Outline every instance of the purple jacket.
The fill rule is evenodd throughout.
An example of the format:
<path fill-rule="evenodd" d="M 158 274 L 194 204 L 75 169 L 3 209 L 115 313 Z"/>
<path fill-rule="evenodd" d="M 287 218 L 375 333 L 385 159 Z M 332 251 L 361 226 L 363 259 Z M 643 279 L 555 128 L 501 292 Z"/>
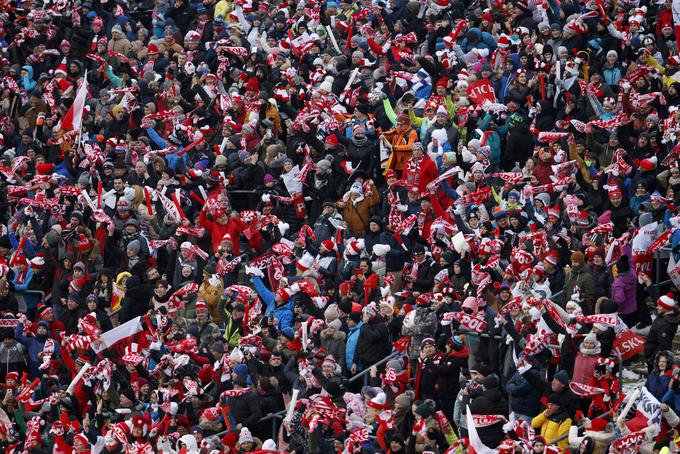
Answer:
<path fill-rule="evenodd" d="M 612 284 L 612 298 L 618 307 L 618 312 L 621 314 L 627 315 L 635 312 L 637 307 L 636 294 L 636 277 L 632 269 L 627 272 L 618 275 Z"/>

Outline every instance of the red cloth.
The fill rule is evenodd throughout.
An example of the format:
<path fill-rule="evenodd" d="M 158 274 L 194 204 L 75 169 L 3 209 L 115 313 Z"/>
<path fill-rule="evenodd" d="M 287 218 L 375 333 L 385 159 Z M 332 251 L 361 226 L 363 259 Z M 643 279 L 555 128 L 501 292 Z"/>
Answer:
<path fill-rule="evenodd" d="M 227 224 L 221 225 L 208 219 L 204 209 L 200 214 L 200 224 L 211 234 L 211 241 L 213 248 L 213 252 L 216 253 L 225 234 L 229 234 L 233 241 L 233 252 L 236 256 L 240 255 L 240 251 L 239 238 L 241 233 L 246 227 L 242 221 L 238 219 L 229 218 Z"/>
<path fill-rule="evenodd" d="M 425 191 L 428 184 L 439 176 L 439 175 L 436 165 L 428 156 L 424 156 L 415 169 L 416 165 L 411 166 L 410 164 L 414 162 L 412 157 L 404 167 L 403 180 L 407 182 L 410 185 L 417 185 L 420 192 Z"/>

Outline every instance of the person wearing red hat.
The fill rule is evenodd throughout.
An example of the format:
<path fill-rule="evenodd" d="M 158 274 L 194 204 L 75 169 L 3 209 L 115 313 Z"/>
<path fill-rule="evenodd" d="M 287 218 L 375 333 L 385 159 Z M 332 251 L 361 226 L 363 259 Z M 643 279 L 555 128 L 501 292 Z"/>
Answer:
<path fill-rule="evenodd" d="M 619 237 L 627 230 L 630 222 L 634 217 L 628 202 L 623 197 L 623 192 L 618 188 L 613 188 L 608 190 L 609 203 L 607 208 L 611 214 L 611 221 L 614 225 L 613 233 L 615 237 Z"/>
<path fill-rule="evenodd" d="M 678 298 L 675 292 L 670 292 L 659 297 L 656 304 L 656 312 L 657 316 L 653 322 L 648 333 L 644 347 L 644 356 L 648 366 L 648 370 L 652 370 L 656 356 L 660 352 L 672 349 L 672 343 L 680 324 L 680 310 L 677 303 Z"/>
<path fill-rule="evenodd" d="M 232 244 L 234 256 L 240 255 L 240 247 L 239 242 L 235 240 L 240 238 L 241 232 L 245 231 L 246 225 L 239 218 L 238 213 L 232 211 L 228 205 L 228 201 L 224 200 L 221 205 L 227 204 L 228 209 L 220 208 L 215 209 L 212 213 L 208 212 L 208 201 L 201 211 L 199 218 L 200 223 L 207 231 L 210 235 L 214 252 L 217 252 L 224 236 L 228 233 L 233 240 Z"/>

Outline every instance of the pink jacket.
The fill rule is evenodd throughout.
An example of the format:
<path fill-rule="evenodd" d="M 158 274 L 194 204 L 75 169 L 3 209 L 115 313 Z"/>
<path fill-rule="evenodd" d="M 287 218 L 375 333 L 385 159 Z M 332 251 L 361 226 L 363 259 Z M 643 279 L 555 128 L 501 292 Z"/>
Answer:
<path fill-rule="evenodd" d="M 572 381 L 583 384 L 588 384 L 593 375 L 596 365 L 597 360 L 599 356 L 595 355 L 587 356 L 579 351 L 576 356 L 573 374 Z"/>

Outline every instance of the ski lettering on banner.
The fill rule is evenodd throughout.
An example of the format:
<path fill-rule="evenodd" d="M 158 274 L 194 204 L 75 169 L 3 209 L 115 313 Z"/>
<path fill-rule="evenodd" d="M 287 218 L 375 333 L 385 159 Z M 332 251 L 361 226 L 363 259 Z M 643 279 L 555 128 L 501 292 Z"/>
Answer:
<path fill-rule="evenodd" d="M 641 445 L 645 437 L 645 431 L 638 431 L 622 437 L 614 442 L 613 447 L 618 450 L 621 454 L 630 454 L 638 452 L 638 449 Z"/>
<path fill-rule="evenodd" d="M 616 337 L 613 344 L 612 351 L 615 354 L 621 355 L 622 360 L 624 361 L 629 359 L 643 351 L 645 342 L 645 339 L 635 333 L 631 329 L 626 329 Z"/>

